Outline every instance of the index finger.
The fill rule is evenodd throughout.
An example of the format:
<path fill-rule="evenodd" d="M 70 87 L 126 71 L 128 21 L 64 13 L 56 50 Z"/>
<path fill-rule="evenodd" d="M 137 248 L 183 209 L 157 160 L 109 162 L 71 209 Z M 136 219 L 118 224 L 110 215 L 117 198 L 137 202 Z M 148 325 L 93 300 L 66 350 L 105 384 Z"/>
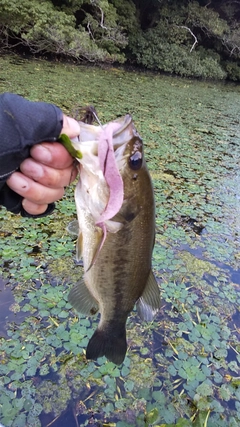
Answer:
<path fill-rule="evenodd" d="M 72 165 L 73 161 L 72 156 L 68 152 L 63 145 L 57 142 L 53 142 L 49 143 L 47 142 L 43 142 L 32 147 L 30 153 L 32 158 L 41 163 L 50 167 L 58 169 L 64 169 Z"/>

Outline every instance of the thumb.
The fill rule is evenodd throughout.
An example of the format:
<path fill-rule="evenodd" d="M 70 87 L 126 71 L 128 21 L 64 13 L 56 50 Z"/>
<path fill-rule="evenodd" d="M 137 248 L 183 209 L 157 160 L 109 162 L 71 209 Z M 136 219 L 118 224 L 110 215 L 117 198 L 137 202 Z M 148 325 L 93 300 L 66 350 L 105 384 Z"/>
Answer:
<path fill-rule="evenodd" d="M 61 132 L 61 134 L 66 134 L 69 138 L 73 138 L 79 136 L 80 134 L 80 126 L 78 122 L 74 119 L 64 114 L 63 117 L 63 126 Z"/>

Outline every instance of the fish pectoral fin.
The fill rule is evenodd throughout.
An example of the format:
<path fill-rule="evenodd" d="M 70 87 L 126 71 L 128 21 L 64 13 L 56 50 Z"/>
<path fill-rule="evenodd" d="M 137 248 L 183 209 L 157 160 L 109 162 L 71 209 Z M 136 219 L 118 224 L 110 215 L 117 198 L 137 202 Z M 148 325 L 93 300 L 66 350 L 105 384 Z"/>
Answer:
<path fill-rule="evenodd" d="M 161 303 L 160 298 L 160 291 L 157 282 L 153 273 L 151 269 L 146 286 L 142 295 L 138 300 L 136 304 L 138 314 L 142 320 L 148 321 L 152 321 L 155 315 L 156 315 L 160 308 Z"/>
<path fill-rule="evenodd" d="M 72 221 L 68 224 L 67 228 L 66 228 L 69 233 L 73 235 L 77 235 L 78 237 L 79 233 L 79 225 L 78 220 L 74 220 Z"/>
<path fill-rule="evenodd" d="M 90 264 L 86 270 L 87 273 L 92 267 L 95 263 L 100 252 L 102 248 L 106 238 L 106 234 L 107 232 L 106 228 L 104 225 L 103 229 L 99 227 L 98 226 L 95 230 L 96 235 L 95 236 L 95 242 L 94 247 L 92 260 Z"/>
<path fill-rule="evenodd" d="M 108 231 L 111 233 L 116 233 L 123 227 L 123 223 L 121 222 L 119 222 L 111 220 L 109 220 L 105 221 L 105 222 L 107 230 Z"/>
<path fill-rule="evenodd" d="M 97 313 L 99 309 L 98 304 L 96 300 L 89 291 L 85 284 L 83 280 L 82 280 L 76 284 L 70 291 L 68 298 L 69 303 L 79 312 L 86 315 L 93 315 Z"/>
<path fill-rule="evenodd" d="M 79 261 L 80 261 L 81 257 L 82 257 L 83 247 L 83 237 L 81 231 L 78 236 L 76 247 L 76 260 Z"/>

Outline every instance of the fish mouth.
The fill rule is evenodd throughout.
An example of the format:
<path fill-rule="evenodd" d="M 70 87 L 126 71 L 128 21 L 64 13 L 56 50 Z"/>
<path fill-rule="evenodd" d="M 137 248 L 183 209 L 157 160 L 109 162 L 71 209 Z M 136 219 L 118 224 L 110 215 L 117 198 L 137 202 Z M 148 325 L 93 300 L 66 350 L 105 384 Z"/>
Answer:
<path fill-rule="evenodd" d="M 113 131 L 113 139 L 114 149 L 123 144 L 123 138 L 120 137 L 128 130 L 127 135 L 131 135 L 134 128 L 132 118 L 130 114 L 127 114 L 118 118 L 111 122 L 102 125 L 104 126 L 87 124 L 83 122 L 79 121 L 80 129 L 80 134 L 78 138 L 71 139 L 73 147 L 80 150 L 85 146 L 92 145 L 90 146 L 94 147 L 94 141 L 97 146 L 98 140 L 102 132 L 109 124 L 114 122 L 120 125 L 117 130 Z"/>
<path fill-rule="evenodd" d="M 132 116 L 129 114 L 126 115 L 121 117 L 113 121 L 116 123 L 118 123 L 121 125 L 117 130 L 113 132 L 113 143 L 114 151 L 115 151 L 120 147 L 125 145 L 131 139 L 134 134 L 136 134 L 136 130 L 134 125 L 133 123 Z"/>
<path fill-rule="evenodd" d="M 103 125 L 93 125 L 89 124 L 79 121 L 80 129 L 80 134 L 78 138 L 71 139 L 72 145 L 75 149 L 80 151 L 86 160 L 86 156 L 90 158 L 92 156 L 98 156 L 98 145 L 101 135 L 110 124 L 111 123 L 115 123 L 119 124 L 118 128 L 114 130 L 112 136 L 113 148 L 116 153 L 119 147 L 124 147 L 126 144 L 132 137 L 136 130 L 133 123 L 132 116 L 129 114 L 127 114 L 118 118 L 111 122 L 109 122 Z"/>
<path fill-rule="evenodd" d="M 116 137 L 121 133 L 125 131 L 127 128 L 132 122 L 132 116 L 129 114 L 124 115 L 126 116 L 122 116 L 115 120 L 114 121 L 114 122 L 122 124 L 122 126 L 118 128 L 114 133 L 113 131 L 113 136 Z"/>

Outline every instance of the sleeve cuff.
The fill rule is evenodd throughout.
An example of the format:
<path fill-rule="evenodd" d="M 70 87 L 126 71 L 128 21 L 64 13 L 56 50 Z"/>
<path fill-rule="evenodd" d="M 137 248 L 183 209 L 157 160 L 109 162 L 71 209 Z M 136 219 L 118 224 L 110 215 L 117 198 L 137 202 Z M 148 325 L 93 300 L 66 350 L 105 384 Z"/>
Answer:
<path fill-rule="evenodd" d="M 51 203 L 50 205 L 49 203 L 47 210 L 43 213 L 39 215 L 34 215 L 27 213 L 21 205 L 21 208 L 20 213 L 22 217 L 37 218 L 41 218 L 49 215 L 52 214 L 55 208 L 55 203 Z"/>

